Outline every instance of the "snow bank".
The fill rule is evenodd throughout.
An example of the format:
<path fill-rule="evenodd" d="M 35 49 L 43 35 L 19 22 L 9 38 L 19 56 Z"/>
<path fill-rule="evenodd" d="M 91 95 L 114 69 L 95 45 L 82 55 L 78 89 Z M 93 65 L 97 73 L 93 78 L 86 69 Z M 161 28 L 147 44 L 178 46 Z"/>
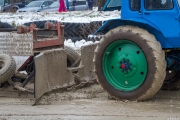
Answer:
<path fill-rule="evenodd" d="M 118 11 L 105 11 L 107 12 L 101 11 L 72 11 L 70 12 L 61 13 L 55 12 L 36 12 L 12 13 L 0 13 L 0 21 L 3 22 L 8 22 L 10 24 L 20 25 L 27 22 L 37 21 L 48 20 L 55 20 L 63 22 L 75 22 L 82 23 L 80 22 L 87 23 L 94 21 L 104 21 L 110 19 L 115 19 L 120 17 L 120 12 Z"/>

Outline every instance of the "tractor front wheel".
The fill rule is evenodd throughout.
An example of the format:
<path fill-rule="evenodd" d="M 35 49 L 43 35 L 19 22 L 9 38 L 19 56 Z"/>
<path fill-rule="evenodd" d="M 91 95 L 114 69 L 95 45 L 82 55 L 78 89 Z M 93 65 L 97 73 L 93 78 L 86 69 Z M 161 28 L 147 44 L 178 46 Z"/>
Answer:
<path fill-rule="evenodd" d="M 172 70 L 166 70 L 166 75 L 163 85 L 161 89 L 164 90 L 179 90 L 180 88 L 180 71 Z"/>
<path fill-rule="evenodd" d="M 98 80 L 101 85 L 109 94 L 113 98 L 123 100 L 123 99 L 128 100 L 144 100 L 152 98 L 157 92 L 161 87 L 166 74 L 166 66 L 165 55 L 162 49 L 160 44 L 153 35 L 145 30 L 138 27 L 132 26 L 121 26 L 110 31 L 101 39 L 95 51 L 95 55 L 94 59 L 95 65 L 95 71 L 97 75 Z"/>

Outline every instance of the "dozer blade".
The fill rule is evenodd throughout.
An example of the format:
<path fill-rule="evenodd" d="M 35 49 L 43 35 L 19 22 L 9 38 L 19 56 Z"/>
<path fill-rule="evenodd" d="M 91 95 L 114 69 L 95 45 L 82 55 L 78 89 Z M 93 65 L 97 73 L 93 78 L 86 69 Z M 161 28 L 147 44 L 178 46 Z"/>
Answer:
<path fill-rule="evenodd" d="M 67 56 L 65 50 L 61 49 L 54 49 L 56 50 L 51 50 L 45 51 L 40 54 L 34 58 L 35 64 L 35 104 L 37 103 L 39 98 L 41 98 L 42 95 L 48 92 L 61 88 L 63 88 L 74 85 L 75 84 L 74 79 L 72 75 L 68 70 L 67 72 Z"/>
<path fill-rule="evenodd" d="M 78 74 L 80 77 L 80 82 L 89 82 L 93 80 L 96 80 L 97 78 L 95 73 L 94 72 L 94 66 L 93 61 L 94 55 L 94 51 L 97 46 L 97 44 L 92 44 L 88 45 L 81 47 L 81 66 L 83 66 L 83 69 L 79 69 Z"/>

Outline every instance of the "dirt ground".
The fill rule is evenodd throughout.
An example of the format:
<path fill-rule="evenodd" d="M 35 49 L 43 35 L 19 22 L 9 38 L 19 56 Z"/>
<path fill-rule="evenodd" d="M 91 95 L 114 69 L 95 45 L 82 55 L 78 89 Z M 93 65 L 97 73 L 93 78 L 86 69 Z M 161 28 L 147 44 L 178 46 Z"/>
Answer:
<path fill-rule="evenodd" d="M 123 101 L 109 100 L 107 93 L 103 91 L 101 87 L 97 84 L 95 84 L 90 86 L 76 90 L 72 90 L 67 92 L 54 92 L 50 94 L 43 96 L 40 103 L 42 105 L 32 106 L 34 99 L 32 98 L 0 98 L 0 120 L 19 120 L 23 119 L 30 120 L 48 120 L 46 119 L 55 120 L 146 120 L 180 120 L 180 91 L 159 91 L 157 95 L 152 99 L 144 102 L 128 101 Z"/>

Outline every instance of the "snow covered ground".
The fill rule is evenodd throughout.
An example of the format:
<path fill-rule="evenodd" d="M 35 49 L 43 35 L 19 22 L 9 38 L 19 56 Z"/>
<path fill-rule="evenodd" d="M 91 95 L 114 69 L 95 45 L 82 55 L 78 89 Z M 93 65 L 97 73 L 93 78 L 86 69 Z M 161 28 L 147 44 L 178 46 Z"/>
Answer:
<path fill-rule="evenodd" d="M 3 22 L 8 22 L 10 24 L 20 25 L 27 22 L 37 21 L 48 20 L 55 20 L 63 22 L 75 22 L 82 23 L 80 22 L 87 23 L 94 21 L 102 21 L 110 19 L 115 19 L 120 17 L 120 12 L 118 11 L 106 11 L 108 12 L 100 11 L 72 11 L 70 12 L 61 13 L 55 12 L 36 12 L 12 13 L 0 13 L 0 21 Z"/>

